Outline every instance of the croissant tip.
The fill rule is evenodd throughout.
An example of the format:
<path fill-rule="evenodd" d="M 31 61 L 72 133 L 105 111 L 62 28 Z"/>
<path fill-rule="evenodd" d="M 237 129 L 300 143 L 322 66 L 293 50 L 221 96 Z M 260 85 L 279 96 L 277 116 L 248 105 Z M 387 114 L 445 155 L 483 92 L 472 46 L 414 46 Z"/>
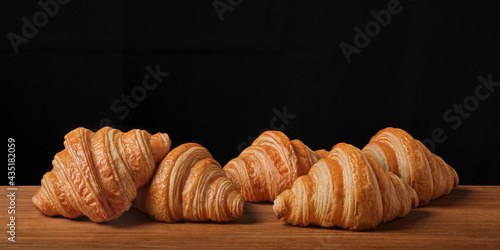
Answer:
<path fill-rule="evenodd" d="M 283 198 L 281 197 L 277 197 L 274 201 L 273 210 L 277 219 L 281 219 L 286 213 L 287 211 L 285 203 Z"/>
<path fill-rule="evenodd" d="M 245 201 L 244 201 L 242 196 L 239 194 L 238 194 L 235 201 L 234 202 L 235 206 L 231 206 L 231 215 L 234 219 L 242 217 L 244 212 Z"/>
<path fill-rule="evenodd" d="M 36 195 L 34 197 L 33 195 L 32 201 L 31 199 L 33 205 L 38 211 L 43 213 L 43 211 L 42 211 L 40 206 L 39 205 L 40 202 Z"/>

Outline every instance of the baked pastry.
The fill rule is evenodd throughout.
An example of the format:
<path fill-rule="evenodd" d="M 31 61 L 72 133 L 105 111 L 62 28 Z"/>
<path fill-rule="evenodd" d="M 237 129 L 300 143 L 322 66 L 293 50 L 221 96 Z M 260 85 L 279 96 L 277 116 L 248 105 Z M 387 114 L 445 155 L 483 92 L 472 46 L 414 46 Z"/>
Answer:
<path fill-rule="evenodd" d="M 363 154 L 373 157 L 381 166 L 384 170 L 393 172 L 398 176 L 407 184 L 414 188 L 419 198 L 419 206 L 426 205 L 432 200 L 449 193 L 452 189 L 458 185 L 459 179 L 456 171 L 445 162 L 438 156 L 429 151 L 429 149 L 418 140 L 416 140 L 409 134 L 402 129 L 389 127 L 378 132 L 362 150 Z"/>
<path fill-rule="evenodd" d="M 174 148 L 161 162 L 149 185 L 140 189 L 134 205 L 147 214 L 154 220 L 165 222 L 175 222 L 185 220 L 196 222 L 208 221 L 225 222 L 241 217 L 243 213 L 244 201 L 235 186 L 227 176 L 218 162 L 214 160 L 207 149 L 197 143 L 187 143 Z"/>
<path fill-rule="evenodd" d="M 417 195 L 411 187 L 403 183 L 401 179 L 389 171 L 384 171 L 375 160 L 365 157 L 359 149 L 349 144 L 339 143 L 332 148 L 328 155 L 317 162 L 311 169 L 308 175 L 299 177 L 290 188 L 281 193 L 274 202 L 273 209 L 277 218 L 293 225 L 306 226 L 311 224 L 323 227 L 331 227 L 335 226 L 351 230 L 360 230 L 373 229 L 382 222 L 387 222 L 399 217 L 406 216 L 418 203 Z"/>
<path fill-rule="evenodd" d="M 236 158 L 228 162 L 224 168 L 229 178 L 233 181 L 245 200 L 251 202 L 262 202 L 266 201 L 271 202 L 284 190 L 291 187 L 292 183 L 300 176 L 308 173 L 311 166 L 328 153 L 326 150 L 313 151 L 299 140 L 290 140 L 285 134 L 279 131 L 267 131 L 262 134 Z"/>
<path fill-rule="evenodd" d="M 124 133 L 117 129 L 105 127 L 94 133 L 88 129 L 80 127 L 66 134 L 64 143 L 65 149 L 56 154 L 53 161 L 53 170 L 45 174 L 41 182 L 42 186 L 32 199 L 33 205 L 41 212 L 49 216 L 61 215 L 70 218 L 76 218 L 84 215 L 94 222 L 108 221 L 117 218 L 132 205 L 131 201 L 136 197 L 137 188 L 148 183 L 154 172 L 157 165 L 169 151 L 171 143 L 169 136 L 164 133 L 158 133 L 152 136 L 144 130 L 134 129 Z"/>

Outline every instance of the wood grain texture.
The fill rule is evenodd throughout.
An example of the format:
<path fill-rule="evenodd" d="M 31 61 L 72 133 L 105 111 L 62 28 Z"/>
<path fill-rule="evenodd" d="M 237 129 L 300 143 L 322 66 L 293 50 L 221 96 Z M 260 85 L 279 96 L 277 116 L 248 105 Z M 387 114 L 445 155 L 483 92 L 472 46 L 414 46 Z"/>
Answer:
<path fill-rule="evenodd" d="M 413 209 L 408 216 L 385 224 L 379 225 L 376 230 L 357 232 L 349 231 L 337 228 L 301 227 L 290 226 L 275 218 L 271 204 L 246 204 L 243 217 L 229 223 L 164 223 L 153 221 L 146 215 L 136 209 L 132 208 L 115 221 L 97 224 L 86 218 L 72 219 L 47 217 L 36 210 L 30 202 L 39 186 L 18 186 L 16 193 L 16 243 L 7 241 L 8 206 L 7 187 L 1 186 L 0 222 L 2 231 L 0 242 L 0 249 L 21 248 L 62 248 L 66 249 L 81 248 L 198 248 L 300 248 L 363 248 L 400 248 L 500 249 L 500 186 L 459 186 L 448 195 L 431 202 L 429 206 Z"/>

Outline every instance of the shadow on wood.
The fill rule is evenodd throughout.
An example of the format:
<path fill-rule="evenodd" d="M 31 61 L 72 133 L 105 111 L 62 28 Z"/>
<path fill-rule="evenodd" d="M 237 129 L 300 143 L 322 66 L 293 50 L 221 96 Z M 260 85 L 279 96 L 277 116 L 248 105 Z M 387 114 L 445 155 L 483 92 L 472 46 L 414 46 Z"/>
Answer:
<path fill-rule="evenodd" d="M 375 229 L 359 231 L 354 231 L 352 232 L 363 233 L 377 232 L 388 231 L 394 231 L 401 230 L 413 227 L 420 222 L 423 222 L 424 220 L 432 215 L 432 213 L 428 211 L 420 210 L 416 209 L 412 209 L 412 210 L 406 217 L 398 218 L 392 221 L 386 223 L 382 223 L 378 225 Z M 338 227 L 325 228 L 318 226 L 314 225 L 310 225 L 305 227 L 295 226 L 283 222 L 283 225 L 290 227 L 309 228 L 314 229 L 312 228 L 318 229 L 331 230 L 333 231 L 338 230 L 347 232 L 348 230 Z"/>
<path fill-rule="evenodd" d="M 463 202 L 462 200 L 471 198 L 468 196 L 471 194 L 471 190 L 466 189 L 458 187 L 459 188 L 455 188 L 447 195 L 442 196 L 436 199 L 431 201 L 427 206 L 430 207 L 447 207 L 454 206 L 459 203 Z"/>
<path fill-rule="evenodd" d="M 246 201 L 244 208 L 244 212 L 242 217 L 238 218 L 231 222 L 228 223 L 231 224 L 252 224 L 259 223 L 259 219 L 257 215 L 258 211 L 257 212 L 254 204 L 250 204 Z M 260 206 L 265 206 L 269 204 L 256 204 Z"/>

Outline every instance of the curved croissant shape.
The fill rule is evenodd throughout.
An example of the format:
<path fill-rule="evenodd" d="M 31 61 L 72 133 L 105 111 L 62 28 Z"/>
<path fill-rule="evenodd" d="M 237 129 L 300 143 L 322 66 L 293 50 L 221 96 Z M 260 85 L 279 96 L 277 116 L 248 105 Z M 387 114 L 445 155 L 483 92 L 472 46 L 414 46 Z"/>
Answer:
<path fill-rule="evenodd" d="M 285 134 L 279 131 L 267 131 L 262 134 L 236 158 L 228 162 L 224 169 L 229 177 L 236 185 L 245 200 L 251 202 L 260 202 L 267 201 L 271 202 L 284 190 L 291 187 L 293 182 L 300 176 L 308 173 L 311 166 L 328 153 L 326 150 L 313 151 L 299 140 L 290 140 Z"/>
<path fill-rule="evenodd" d="M 42 186 L 32 199 L 33 205 L 41 212 L 49 216 L 61 215 L 70 218 L 76 218 L 84 215 L 96 222 L 108 221 L 117 218 L 130 207 L 139 187 L 145 185 L 151 178 L 157 165 L 170 149 L 171 141 L 167 134 L 158 133 L 152 136 L 144 130 L 134 129 L 124 133 L 117 129 L 105 127 L 94 133 L 88 129 L 80 127 L 66 134 L 64 143 L 65 149 L 56 154 L 53 161 L 53 170 L 45 174 L 41 182 Z"/>
<path fill-rule="evenodd" d="M 185 220 L 197 222 L 207 221 L 226 222 L 241 217 L 243 213 L 244 201 L 234 185 L 226 175 L 219 163 L 213 159 L 207 148 L 195 143 L 185 143 L 172 150 L 160 164 L 149 186 L 141 188 L 138 196 L 134 203 L 140 210 L 148 214 L 152 219 L 165 222 L 175 222 Z"/>
<path fill-rule="evenodd" d="M 419 203 L 415 191 L 409 186 L 403 183 L 400 178 L 388 171 L 384 172 L 375 160 L 365 157 L 358 148 L 344 143 L 340 143 L 333 147 L 328 156 L 321 159 L 312 167 L 308 175 L 299 177 L 294 183 L 291 189 L 285 190 L 274 202 L 273 209 L 277 218 L 293 225 L 307 226 L 311 224 L 323 227 L 331 227 L 336 226 L 351 230 L 361 230 L 372 229 L 382 222 L 387 222 L 399 217 L 405 216 Z"/>
<path fill-rule="evenodd" d="M 419 141 L 414 138 L 402 129 L 388 127 L 378 132 L 365 147 L 362 151 L 364 154 L 372 157 L 379 163 L 384 170 L 393 172 L 398 176 L 407 184 L 414 188 L 419 198 L 419 206 L 426 205 L 432 200 L 449 193 L 453 187 L 457 186 L 459 179 L 455 170 L 446 163 L 438 156 L 430 152 L 428 148 Z"/>

